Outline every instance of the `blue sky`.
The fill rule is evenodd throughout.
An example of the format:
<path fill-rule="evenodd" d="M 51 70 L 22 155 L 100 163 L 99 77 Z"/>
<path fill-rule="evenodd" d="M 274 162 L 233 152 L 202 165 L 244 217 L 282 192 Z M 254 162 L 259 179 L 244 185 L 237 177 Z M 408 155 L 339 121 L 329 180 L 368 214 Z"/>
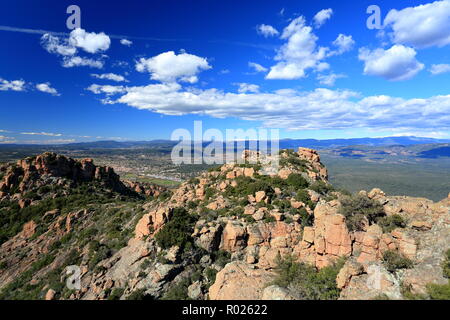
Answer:
<path fill-rule="evenodd" d="M 450 5 L 450 1 L 338 1 L 201 1 L 38 1 L 19 1 L 0 3 L 0 143 L 58 143 L 112 139 L 131 140 L 168 139 L 177 127 L 193 130 L 193 120 L 202 120 L 204 128 L 280 128 L 282 138 L 340 138 L 399 135 L 412 135 L 449 138 L 450 116 Z M 77 4 L 81 10 L 81 30 L 70 30 L 66 28 L 67 6 Z M 367 7 L 373 4 L 379 5 L 384 29 L 367 29 Z"/>

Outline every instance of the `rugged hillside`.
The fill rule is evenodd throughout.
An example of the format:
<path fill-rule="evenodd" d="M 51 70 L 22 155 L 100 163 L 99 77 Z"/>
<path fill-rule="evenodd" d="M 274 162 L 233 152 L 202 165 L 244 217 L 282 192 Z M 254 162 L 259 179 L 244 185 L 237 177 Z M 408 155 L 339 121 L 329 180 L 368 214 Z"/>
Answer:
<path fill-rule="evenodd" d="M 327 172 L 315 150 L 301 148 L 297 151 L 281 151 L 280 171 L 261 176 L 262 165 L 242 164 L 227 164 L 184 183 L 171 195 L 162 189 L 121 182 L 111 169 L 95 167 L 90 160 L 76 161 L 52 154 L 46 154 L 19 162 L 16 166 L 5 166 L 0 169 L 3 175 L 1 208 L 3 243 L 0 249 L 0 299 L 236 299 L 400 299 L 419 298 L 424 299 L 448 297 L 450 267 L 446 255 L 450 241 L 450 198 L 437 203 L 425 199 L 402 197 L 388 197 L 378 189 L 353 195 L 341 190 L 335 190 L 327 181 Z M 64 267 L 77 264 L 81 269 L 81 290 L 66 289 Z M 264 159 L 254 152 L 244 151 L 244 160 L 257 159 L 264 163 Z"/>

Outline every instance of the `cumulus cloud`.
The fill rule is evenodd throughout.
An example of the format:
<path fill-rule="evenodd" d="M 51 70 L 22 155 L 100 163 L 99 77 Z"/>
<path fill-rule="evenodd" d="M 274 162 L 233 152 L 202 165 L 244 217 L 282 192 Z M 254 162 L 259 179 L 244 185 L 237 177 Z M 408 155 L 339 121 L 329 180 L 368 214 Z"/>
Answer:
<path fill-rule="evenodd" d="M 96 94 L 98 94 L 103 93 L 109 96 L 110 95 L 112 95 L 125 92 L 125 87 L 121 86 L 103 85 L 93 84 L 86 89 Z"/>
<path fill-rule="evenodd" d="M 346 76 L 342 74 L 338 74 L 330 73 L 331 74 L 323 75 L 319 75 L 317 76 L 317 80 L 319 80 L 319 83 L 323 85 L 330 86 L 330 87 L 335 85 L 336 80 L 341 78 L 345 78 Z"/>
<path fill-rule="evenodd" d="M 248 65 L 249 67 L 254 69 L 257 72 L 267 72 L 268 70 L 268 69 L 257 63 L 251 62 L 249 62 Z"/>
<path fill-rule="evenodd" d="M 133 42 L 127 39 L 121 39 L 120 42 L 122 45 L 130 47 L 133 43 Z"/>
<path fill-rule="evenodd" d="M 255 27 L 257 28 L 257 32 L 265 37 L 268 37 L 277 36 L 279 33 L 280 32 L 273 27 L 274 26 L 262 24 Z"/>
<path fill-rule="evenodd" d="M 101 33 L 87 32 L 83 29 L 77 28 L 71 32 L 68 38 L 61 38 L 48 33 L 43 35 L 41 38 L 41 46 L 50 53 L 58 55 L 63 57 L 62 66 L 68 68 L 82 66 L 86 66 L 99 69 L 103 68 L 104 63 L 101 59 L 95 58 L 88 58 L 77 55 L 79 50 L 79 49 L 92 54 L 100 53 L 109 49 L 111 41 L 109 37 L 101 31 Z"/>
<path fill-rule="evenodd" d="M 56 133 L 40 132 L 21 132 L 22 135 L 33 135 L 50 136 L 57 137 L 62 136 L 62 134 Z"/>
<path fill-rule="evenodd" d="M 10 81 L 0 78 L 0 91 L 25 91 L 25 81 L 21 80 L 14 80 Z"/>
<path fill-rule="evenodd" d="M 361 97 L 359 93 L 348 90 L 335 90 L 320 88 L 310 91 L 299 91 L 291 89 L 278 90 L 274 92 L 242 93 L 225 92 L 214 88 L 202 90 L 189 88 L 185 90 L 179 83 L 165 83 L 123 88 L 124 92 L 117 96 L 114 100 L 110 99 L 107 103 L 121 103 L 139 109 L 169 115 L 199 114 L 219 118 L 234 117 L 246 120 L 261 121 L 266 127 L 283 128 L 288 130 L 329 129 L 365 128 L 377 130 L 396 128 L 406 131 L 416 130 L 427 131 L 435 131 L 435 127 L 445 131 L 450 129 L 450 95 L 436 96 L 425 99 L 407 99 L 385 96 L 379 96 Z"/>
<path fill-rule="evenodd" d="M 126 79 L 121 75 L 116 74 L 112 73 L 107 73 L 105 74 L 91 74 L 92 77 L 99 79 L 103 79 L 110 80 L 118 82 L 128 82 L 128 80 Z"/>
<path fill-rule="evenodd" d="M 450 64 L 433 64 L 429 70 L 433 75 L 437 75 L 450 72 Z"/>
<path fill-rule="evenodd" d="M 364 61 L 364 74 L 379 76 L 391 81 L 399 81 L 411 79 L 419 72 L 424 69 L 424 65 L 416 60 L 416 51 L 412 48 L 406 47 L 402 45 L 393 45 L 390 49 L 386 50 L 380 48 L 372 51 L 366 48 L 361 48 L 359 52 L 359 59 Z"/>
<path fill-rule="evenodd" d="M 254 84 L 244 83 L 236 83 L 235 85 L 239 86 L 238 91 L 240 93 L 249 93 L 247 92 L 254 93 L 258 93 L 259 91 L 259 86 Z"/>
<path fill-rule="evenodd" d="M 51 94 L 52 95 L 58 96 L 60 95 L 56 89 L 51 87 L 51 85 L 48 81 L 47 83 L 41 83 L 36 85 L 36 89 L 39 91 Z"/>
<path fill-rule="evenodd" d="M 326 21 L 330 19 L 333 13 L 333 11 L 330 7 L 329 9 L 324 9 L 320 11 L 315 15 L 313 19 L 315 27 L 318 28 L 320 28 Z"/>
<path fill-rule="evenodd" d="M 74 47 L 80 48 L 89 53 L 93 54 L 99 52 L 105 51 L 109 49 L 111 42 L 110 38 L 105 33 L 101 32 L 102 33 L 87 32 L 83 29 L 78 28 L 73 30 L 70 34 L 69 41 L 70 45 Z"/>
<path fill-rule="evenodd" d="M 394 43 L 407 45 L 417 48 L 423 48 L 435 46 L 442 47 L 450 44 L 450 0 L 442 0 L 414 7 L 410 7 L 400 10 L 391 10 L 387 15 L 384 21 L 385 29 L 392 29 L 391 36 Z"/>
<path fill-rule="evenodd" d="M 211 67 L 208 63 L 207 59 L 194 55 L 183 52 L 177 55 L 172 51 L 168 51 L 148 59 L 142 58 L 136 63 L 136 70 L 139 72 L 149 72 L 152 80 L 157 80 L 163 82 L 172 82 L 179 81 L 191 83 L 196 83 L 198 80 L 197 74 L 204 70 L 210 69 Z"/>
<path fill-rule="evenodd" d="M 77 48 L 69 44 L 67 39 L 65 40 L 59 38 L 50 34 L 44 34 L 41 38 L 41 43 L 45 50 L 46 50 L 50 53 L 56 54 L 64 56 L 71 56 L 76 54 L 77 52 Z"/>
<path fill-rule="evenodd" d="M 301 16 L 292 21 L 283 31 L 281 38 L 287 41 L 278 51 L 275 60 L 279 61 L 276 65 L 272 66 L 266 77 L 268 79 L 282 79 L 291 80 L 306 77 L 306 69 L 317 69 L 321 64 L 323 59 L 327 56 L 328 48 L 322 47 L 318 47 L 316 43 L 318 39 L 312 32 L 312 28 L 306 25 L 305 18 Z"/>
<path fill-rule="evenodd" d="M 351 51 L 355 43 L 351 35 L 349 35 L 339 34 L 335 41 L 334 40 L 333 45 L 338 48 L 337 49 L 336 54 L 342 54 L 346 52 Z"/>
<path fill-rule="evenodd" d="M 97 60 L 78 56 L 74 56 L 72 57 L 65 57 L 62 64 L 64 68 L 79 67 L 79 66 L 88 67 L 102 69 L 105 63 L 101 60 Z"/>

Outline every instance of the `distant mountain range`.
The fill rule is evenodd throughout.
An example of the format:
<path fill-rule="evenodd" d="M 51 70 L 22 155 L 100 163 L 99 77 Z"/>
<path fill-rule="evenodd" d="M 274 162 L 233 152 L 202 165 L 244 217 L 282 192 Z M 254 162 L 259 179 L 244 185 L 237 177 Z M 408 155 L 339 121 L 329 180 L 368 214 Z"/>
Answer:
<path fill-rule="evenodd" d="M 310 139 L 284 139 L 280 140 L 280 148 L 285 149 L 291 148 L 306 147 L 316 149 L 335 148 L 339 147 L 363 145 L 366 146 L 391 146 L 396 145 L 407 146 L 423 144 L 429 144 L 450 143 L 450 139 L 438 139 L 410 136 L 404 136 L 400 137 L 365 138 L 337 139 L 328 139 L 324 140 Z M 164 148 L 171 147 L 177 144 L 178 142 L 167 140 L 153 140 L 151 141 L 128 141 L 124 142 L 112 141 L 105 141 L 85 142 L 55 145 L 5 144 L 0 144 L 0 148 L 11 148 L 19 147 L 24 148 L 41 147 L 45 146 L 60 149 L 96 149 L 103 148 L 108 149 L 121 148 Z M 248 142 L 246 142 L 246 147 L 248 146 Z M 204 145 L 210 144 L 205 142 Z"/>

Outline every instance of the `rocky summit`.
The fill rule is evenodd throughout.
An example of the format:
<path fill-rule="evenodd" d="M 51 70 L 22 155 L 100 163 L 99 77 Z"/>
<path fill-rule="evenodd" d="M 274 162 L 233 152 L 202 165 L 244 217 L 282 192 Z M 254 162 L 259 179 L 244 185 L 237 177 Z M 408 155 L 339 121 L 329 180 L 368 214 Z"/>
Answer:
<path fill-rule="evenodd" d="M 334 188 L 328 181 L 328 173 L 315 150 L 300 147 L 297 151 L 281 150 L 279 157 L 280 170 L 265 175 L 264 161 L 253 161 L 261 156 L 255 152 L 244 150 L 242 164 L 227 164 L 210 170 L 185 182 L 177 190 L 169 190 L 159 186 L 121 180 L 111 167 L 96 167 L 92 159 L 76 160 L 50 153 L 0 166 L 0 299 L 80 299 L 84 300 L 123 299 L 265 300 L 352 299 L 449 299 L 450 255 L 450 197 L 439 202 L 418 198 L 386 195 L 381 189 L 375 189 L 354 194 Z M 67 267 L 78 269 L 78 286 L 67 285 Z"/>

